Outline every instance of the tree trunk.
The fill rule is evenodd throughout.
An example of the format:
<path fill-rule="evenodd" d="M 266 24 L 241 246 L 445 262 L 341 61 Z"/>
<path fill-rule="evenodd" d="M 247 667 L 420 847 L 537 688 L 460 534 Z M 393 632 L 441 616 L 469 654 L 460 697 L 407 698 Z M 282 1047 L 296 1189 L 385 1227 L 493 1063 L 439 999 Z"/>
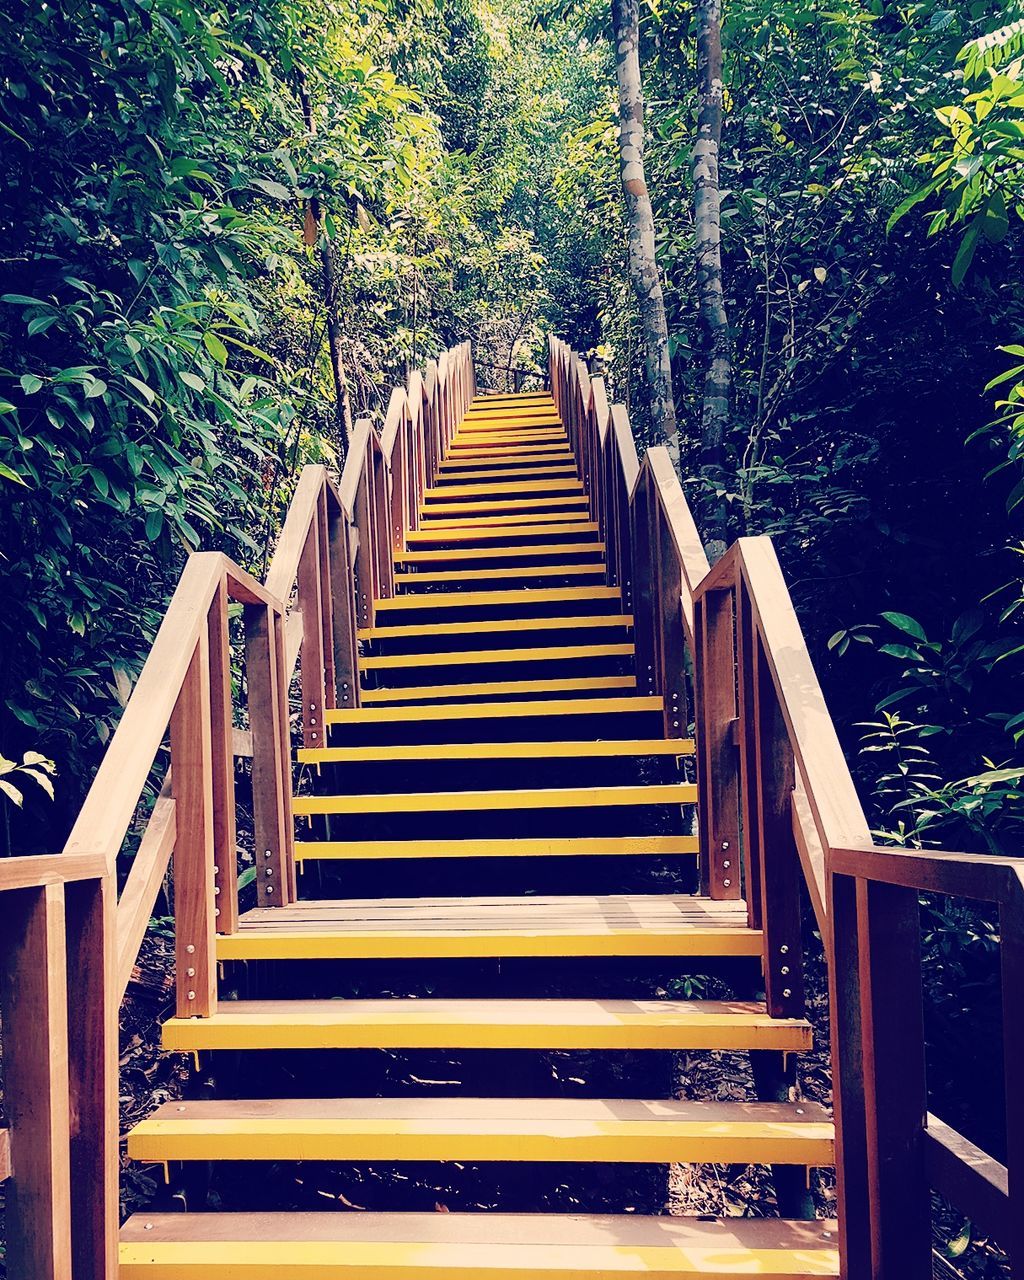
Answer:
<path fill-rule="evenodd" d="M 722 278 L 719 167 L 723 106 L 723 81 L 720 0 L 698 0 L 696 11 L 698 129 L 692 155 L 697 284 L 698 300 L 706 347 L 706 365 L 702 410 L 702 472 L 711 485 L 720 486 L 724 459 L 724 441 L 728 425 L 732 376 L 731 349 Z M 717 559 L 724 550 L 726 515 L 724 501 L 713 499 L 709 501 L 709 530 Z"/>
<path fill-rule="evenodd" d="M 336 417 L 339 470 L 344 461 L 353 425 L 351 402 L 343 358 L 341 326 L 339 319 L 339 289 L 330 243 L 323 231 L 322 207 L 318 197 L 312 196 L 307 206 L 303 237 L 306 244 L 315 247 L 320 259 L 322 287 L 329 355 L 336 397 Z M 305 126 L 309 133 L 315 133 L 315 124 L 304 75 L 301 68 L 297 68 L 299 94 Z"/>
<path fill-rule="evenodd" d="M 654 220 L 644 167 L 644 108 L 638 50 L 638 0 L 612 0 L 619 108 L 620 173 L 628 220 L 629 273 L 639 304 L 643 330 L 647 392 L 651 421 L 664 437 L 678 471 L 679 449 L 665 306 L 660 273 L 656 262 Z"/>

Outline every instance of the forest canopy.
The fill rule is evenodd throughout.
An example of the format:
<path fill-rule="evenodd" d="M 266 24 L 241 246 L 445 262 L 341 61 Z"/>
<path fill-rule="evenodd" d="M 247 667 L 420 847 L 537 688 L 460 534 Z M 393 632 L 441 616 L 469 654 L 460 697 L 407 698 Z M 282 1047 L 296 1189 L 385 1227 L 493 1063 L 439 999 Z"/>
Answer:
<path fill-rule="evenodd" d="M 615 33 L 633 21 L 646 110 L 645 162 L 684 482 L 709 531 L 775 536 L 814 655 L 879 829 L 898 841 L 1011 852 L 1020 847 L 1024 410 L 1024 19 L 983 0 L 970 4 L 734 0 L 721 14 L 722 88 L 717 106 L 706 98 L 706 4 L 560 2 L 259 0 L 226 8 L 209 0 L 100 0 L 5 3 L 0 43 L 0 547 L 6 606 L 0 619 L 0 778 L 7 852 L 58 847 L 144 658 L 170 588 L 188 551 L 218 546 L 261 573 L 300 462 L 341 465 L 353 420 L 382 417 L 390 386 L 449 344 L 471 337 L 482 382 L 503 387 L 508 368 L 543 370 L 545 333 L 554 331 L 601 368 L 642 438 L 657 441 L 621 174 Z M 708 109 L 719 111 L 720 323 L 716 337 L 703 315 L 694 144 Z M 713 467 L 705 465 L 707 375 L 715 341 L 732 366 Z"/>

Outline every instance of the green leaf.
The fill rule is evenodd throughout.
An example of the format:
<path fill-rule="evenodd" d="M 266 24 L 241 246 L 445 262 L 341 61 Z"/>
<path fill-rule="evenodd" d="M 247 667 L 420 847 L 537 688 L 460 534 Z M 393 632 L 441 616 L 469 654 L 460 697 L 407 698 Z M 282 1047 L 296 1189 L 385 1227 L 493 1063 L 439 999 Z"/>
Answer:
<path fill-rule="evenodd" d="M 251 866 L 246 868 L 238 875 L 237 882 L 238 891 L 240 891 L 256 880 L 256 866 Z"/>
<path fill-rule="evenodd" d="M 146 537 L 150 542 L 154 542 L 159 538 L 163 528 L 164 516 L 162 509 L 157 508 L 151 511 L 148 515 L 145 524 L 145 531 Z"/>
<path fill-rule="evenodd" d="M 23 797 L 21 792 L 15 787 L 7 781 L 0 779 L 0 792 L 8 796 L 17 807 L 23 807 Z"/>
<path fill-rule="evenodd" d="M 205 331 L 203 335 L 203 344 L 213 359 L 223 367 L 226 367 L 228 351 L 226 347 L 219 337 L 211 331 Z"/>
<path fill-rule="evenodd" d="M 107 384 L 103 381 L 99 379 L 93 379 L 87 387 L 84 393 L 84 398 L 87 399 L 97 398 L 103 396 L 107 390 Z"/>
<path fill-rule="evenodd" d="M 42 379 L 33 374 L 26 374 L 21 375 L 20 382 L 23 392 L 27 395 L 32 395 L 38 392 L 44 384 Z"/>
<path fill-rule="evenodd" d="M 952 282 L 957 288 L 961 284 L 974 258 L 979 238 L 979 226 L 977 222 L 972 222 L 962 240 L 952 266 L 951 273 Z"/>
<path fill-rule="evenodd" d="M 917 205 L 926 199 L 935 191 L 939 184 L 939 180 L 932 180 L 931 182 L 913 192 L 900 203 L 889 218 L 886 227 L 886 234 L 890 233 L 897 222 Z"/>
<path fill-rule="evenodd" d="M 279 182 L 260 178 L 251 179 L 251 185 L 255 187 L 278 200 L 287 201 L 293 199 L 293 193 L 285 186 Z"/>
<path fill-rule="evenodd" d="M 897 612 L 885 611 L 880 615 L 893 626 L 921 641 L 927 641 L 927 636 L 921 624 L 911 617 L 905 614 Z"/>
<path fill-rule="evenodd" d="M 207 384 L 203 378 L 196 374 L 188 371 L 180 371 L 179 376 L 186 385 L 197 392 L 205 392 Z"/>
<path fill-rule="evenodd" d="M 0 461 L 0 478 L 9 480 L 16 483 L 26 486 L 26 482 L 24 478 L 5 464 Z"/>
<path fill-rule="evenodd" d="M 157 397 L 153 389 L 145 382 L 129 374 L 124 374 L 126 381 L 138 391 L 143 397 L 147 404 L 153 404 Z"/>

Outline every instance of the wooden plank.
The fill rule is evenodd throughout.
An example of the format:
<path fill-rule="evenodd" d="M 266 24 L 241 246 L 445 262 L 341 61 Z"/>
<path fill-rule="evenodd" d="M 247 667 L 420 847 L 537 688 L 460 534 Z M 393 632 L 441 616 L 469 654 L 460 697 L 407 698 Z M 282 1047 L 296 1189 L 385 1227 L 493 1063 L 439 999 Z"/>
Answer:
<path fill-rule="evenodd" d="M 210 710 L 210 660 L 208 636 L 205 628 L 200 634 L 171 718 L 170 731 L 173 794 L 176 803 L 175 880 L 175 939 L 178 1016 L 207 1016 L 216 1009 L 215 914 L 213 799 Z"/>
<path fill-rule="evenodd" d="M 10 1153 L 10 1130 L 6 1128 L 0 1128 L 0 1184 L 12 1176 L 12 1169 Z"/>
<path fill-rule="evenodd" d="M 714 1220 L 646 1215 L 531 1215 L 424 1213 L 262 1213 L 256 1214 L 141 1214 L 131 1218 L 122 1233 L 121 1280 L 166 1280 L 189 1274 L 211 1279 L 230 1274 L 233 1280 L 270 1280 L 283 1275 L 300 1280 L 345 1280 L 375 1276 L 409 1280 L 421 1276 L 471 1280 L 611 1280 L 620 1276 L 651 1280 L 725 1280 L 754 1274 L 767 1280 L 794 1280 L 839 1276 L 834 1223 L 727 1218 Z"/>
<path fill-rule="evenodd" d="M 702 890 L 717 898 L 737 898 L 741 897 L 740 873 L 739 761 L 736 740 L 732 731 L 738 716 L 734 602 L 732 593 L 723 591 L 706 593 L 696 605 L 695 640 L 699 654 L 696 676 L 702 749 L 699 759 L 701 778 L 700 827 L 702 848 L 706 855 L 702 860 Z"/>
<path fill-rule="evenodd" d="M 249 718 L 253 736 L 253 777 L 254 833 L 257 871 L 257 894 L 260 905 L 270 905 L 288 899 L 287 887 L 288 835 L 289 827 L 286 801 L 291 792 L 290 779 L 286 788 L 283 781 L 288 758 L 283 759 L 282 700 L 279 685 L 274 615 L 267 609 L 252 607 L 245 610 L 246 672 Z"/>
<path fill-rule="evenodd" d="M 157 895 L 166 875 L 176 838 L 176 802 L 167 784 L 157 800 L 130 869 L 128 877 L 117 905 L 115 926 L 116 932 L 116 981 L 113 989 L 115 1001 L 119 1004 L 127 987 L 143 939 L 148 929 Z"/>
<path fill-rule="evenodd" d="M 630 643 L 510 648 L 445 652 L 432 651 L 425 653 L 365 657 L 359 660 L 361 669 L 366 670 L 429 668 L 468 665 L 483 665 L 531 662 L 572 661 L 634 656 L 634 646 Z"/>
<path fill-rule="evenodd" d="M 119 1217 L 119 1062 L 116 936 L 117 885 L 112 874 L 100 880 L 69 885 L 66 891 L 66 923 L 70 1113 L 72 1118 L 70 1156 L 72 1200 L 72 1269 L 75 1280 L 113 1280 L 117 1273 L 117 1237 Z"/>
<path fill-rule="evenodd" d="M 495 495 L 513 495 L 517 497 L 527 497 L 537 494 L 582 494 L 582 486 L 578 479 L 574 478 L 570 480 L 541 480 L 511 483 L 487 483 L 485 492 Z M 463 497 L 473 499 L 479 498 L 481 494 L 481 485 L 452 485 L 424 491 L 424 503 L 451 502 L 457 498 Z"/>
<path fill-rule="evenodd" d="M 420 516 L 449 515 L 463 516 L 478 515 L 495 515 L 509 513 L 539 512 L 548 508 L 588 507 L 588 499 L 584 494 L 575 495 L 571 494 L 563 497 L 530 496 L 528 501 L 524 498 L 518 501 L 497 498 L 493 501 L 481 502 L 466 501 L 455 503 L 447 503 L 437 500 L 430 505 L 422 504 L 420 508 Z"/>
<path fill-rule="evenodd" d="M 1008 1168 L 929 1112 L 924 1143 L 925 1170 L 928 1184 L 970 1219 L 982 1232 L 1004 1242 L 1011 1234 Z"/>
<path fill-rule="evenodd" d="M 428 760 L 525 759 L 574 759 L 693 755 L 694 741 L 685 739 L 636 739 L 624 740 L 546 742 L 519 741 L 502 743 L 406 744 L 391 744 L 379 746 L 355 746 L 301 750 L 297 754 L 300 763 L 314 765 L 333 763 L 383 762 L 412 762 Z"/>
<path fill-rule="evenodd" d="M 336 860 L 483 857 L 645 856 L 672 857 L 697 854 L 698 840 L 690 836 L 630 836 L 626 837 L 564 838 L 521 838 L 453 840 L 384 840 L 333 842 L 296 842 L 296 857 L 302 860 Z"/>
<path fill-rule="evenodd" d="M 581 692 L 617 689 L 627 690 L 636 688 L 636 679 L 632 676 L 607 676 L 536 680 L 508 681 L 420 686 L 371 690 L 364 689 L 361 696 L 363 704 L 368 707 L 387 702 L 416 701 L 432 701 L 455 698 L 482 698 L 541 693 L 556 694 L 575 691 Z M 340 723 L 332 717 L 328 723 Z"/>
<path fill-rule="evenodd" d="M 408 588 L 412 587 L 450 583 L 521 580 L 604 576 L 604 563 L 597 562 L 590 564 L 543 565 L 525 565 L 486 569 L 430 571 L 394 574 L 394 583 Z"/>
<path fill-rule="evenodd" d="M 556 480 L 564 477 L 577 475 L 575 464 L 571 460 L 567 462 L 553 462 L 528 468 L 512 467 L 492 468 L 482 473 L 466 468 L 465 464 L 457 461 L 439 473 L 436 485 L 475 485 L 486 488 L 490 487 L 494 482 L 505 482 L 523 479 L 543 479 Z"/>
<path fill-rule="evenodd" d="M 520 511 L 509 514 L 489 516 L 478 514 L 463 518 L 438 518 L 432 514 L 422 516 L 418 532 L 432 537 L 448 531 L 462 530 L 471 531 L 495 531 L 492 536 L 500 536 L 507 531 L 508 536 L 532 533 L 532 526 L 554 523 L 569 525 L 587 521 L 587 513 L 576 511 Z"/>
<path fill-rule="evenodd" d="M 299 557 L 297 572 L 298 585 L 297 600 L 303 619 L 302 655 L 300 669 L 302 697 L 302 721 L 304 746 L 319 746 L 323 739 L 323 714 L 334 698 L 328 696 L 327 646 L 324 641 L 324 625 L 325 611 L 324 588 L 329 585 L 322 571 L 321 544 L 321 504 L 318 491 L 317 505 Z M 333 640 L 330 647 L 333 668 Z"/>
<path fill-rule="evenodd" d="M 747 1002 L 526 999 L 437 1000 L 425 999 L 352 999 L 225 1002 L 213 1018 L 174 1018 L 163 1025 L 163 1045 L 167 1050 L 364 1048 L 613 1049 L 756 1049 L 788 1051 L 807 1050 L 811 1041 L 810 1025 L 801 1019 L 772 1019 L 758 1003 Z"/>
<path fill-rule="evenodd" d="M 4 1034 L 5 1110 L 10 1130 L 10 1159 L 15 1175 L 4 1185 L 7 1269 L 10 1276 L 35 1280 L 65 1280 L 72 1275 L 71 1230 L 70 1148 L 71 1123 L 69 1089 L 67 967 L 64 927 L 64 886 L 51 884 L 41 888 L 16 890 L 3 896 L 4 929 L 0 937 L 0 1018 Z"/>
<path fill-rule="evenodd" d="M 466 542 L 481 542 L 506 541 L 517 538 L 552 537 L 578 538 L 586 534 L 599 534 L 599 527 L 596 522 L 572 520 L 562 524 L 540 524 L 517 529 L 504 527 L 477 526 L 475 523 L 445 531 L 430 527 L 407 534 L 407 544 L 413 547 L 439 543 L 454 546 Z"/>
<path fill-rule="evenodd" d="M 454 623 L 437 623 L 379 626 L 359 632 L 359 639 L 368 641 L 428 638 L 444 638 L 461 635 L 534 633 L 548 631 L 607 629 L 627 629 L 633 626 L 633 616 L 629 614 L 605 614 L 607 615 L 499 619 Z"/>
<path fill-rule="evenodd" d="M 591 556 L 604 554 L 605 549 L 604 542 L 595 541 L 559 544 L 530 543 L 499 547 L 402 551 L 395 556 L 396 563 L 414 565 L 441 562 L 454 562 L 458 563 L 498 559 L 541 558 L 563 555 L 587 554 Z"/>
<path fill-rule="evenodd" d="M 563 716 L 570 715 L 604 715 L 617 713 L 660 712 L 663 708 L 662 698 L 655 696 L 625 696 L 618 698 L 587 698 L 539 701 L 472 703 L 458 706 L 459 720 L 474 719 Z M 330 724 L 361 723 L 369 724 L 393 721 L 411 722 L 429 720 L 451 720 L 451 706 L 418 705 L 414 707 L 361 707 L 352 711 L 336 710 L 329 713 Z"/>
<path fill-rule="evenodd" d="M 40 888 L 47 885 L 60 885 L 76 881 L 99 878 L 106 873 L 107 861 L 102 854 L 44 854 L 0 858 L 0 893 L 30 888 Z"/>
<path fill-rule="evenodd" d="M 557 788 L 514 790 L 435 792 L 341 796 L 321 795 L 298 796 L 293 799 L 293 809 L 296 817 L 324 814 L 406 813 L 417 812 L 470 812 L 531 809 L 693 804 L 696 799 L 696 787 L 688 782 L 633 786 Z"/>
<path fill-rule="evenodd" d="M 534 589 L 509 589 L 475 593 L 469 592 L 445 594 L 438 593 L 422 597 L 405 597 L 377 602 L 377 613 L 386 613 L 398 611 L 465 607 L 545 604 L 568 601 L 622 600 L 618 587 L 600 586 L 583 586 Z"/>
<path fill-rule="evenodd" d="M 130 1133 L 128 1156 L 144 1161 L 235 1160 L 324 1160 L 589 1161 L 647 1163 L 784 1163 L 819 1167 L 832 1162 L 832 1126 L 824 1109 L 813 1104 L 763 1104 L 622 1099 L 422 1098 L 337 1099 L 254 1101 L 204 1101 L 165 1104 Z"/>

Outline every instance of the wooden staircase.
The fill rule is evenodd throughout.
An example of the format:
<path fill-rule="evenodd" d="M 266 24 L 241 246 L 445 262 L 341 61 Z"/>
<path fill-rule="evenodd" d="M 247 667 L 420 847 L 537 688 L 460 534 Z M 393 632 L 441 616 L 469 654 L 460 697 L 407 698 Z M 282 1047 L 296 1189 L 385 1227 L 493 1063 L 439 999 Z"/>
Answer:
<path fill-rule="evenodd" d="M 233 974 L 242 961 L 256 976 L 272 961 L 291 998 L 222 999 L 207 1016 L 178 1015 L 163 1026 L 164 1048 L 195 1053 L 340 1050 L 500 1052 L 506 1078 L 494 1097 L 211 1097 L 164 1104 L 130 1133 L 127 1152 L 139 1162 L 250 1162 L 257 1181 L 261 1162 L 722 1163 L 812 1168 L 833 1163 L 832 1122 L 821 1108 L 806 1102 L 508 1096 L 524 1051 L 749 1051 L 763 1057 L 807 1050 L 812 1032 L 803 1016 L 780 1016 L 761 1000 L 543 998 L 531 996 L 307 998 L 299 962 L 400 961 L 433 964 L 515 959 L 617 958 L 624 967 L 652 958 L 679 958 L 691 971 L 727 959 L 757 987 L 765 938 L 736 892 L 710 897 L 696 837 L 694 748 L 638 654 L 629 585 L 613 578 L 581 459 L 550 394 L 476 397 L 418 497 L 413 529 L 392 549 L 391 586 L 356 632 L 358 697 L 324 710 L 325 742 L 313 717 L 297 760 L 310 784 L 294 797 L 296 862 L 339 884 L 350 896 L 273 902 L 267 895 L 216 940 L 216 958 Z M 120 1280 L 336 1280 L 341 1277 L 569 1280 L 620 1275 L 788 1278 L 838 1275 L 835 1224 L 822 1221 L 618 1215 L 280 1212 L 136 1214 L 121 1231 Z M 419 895 L 416 884 L 485 885 L 496 867 L 515 893 Z"/>

